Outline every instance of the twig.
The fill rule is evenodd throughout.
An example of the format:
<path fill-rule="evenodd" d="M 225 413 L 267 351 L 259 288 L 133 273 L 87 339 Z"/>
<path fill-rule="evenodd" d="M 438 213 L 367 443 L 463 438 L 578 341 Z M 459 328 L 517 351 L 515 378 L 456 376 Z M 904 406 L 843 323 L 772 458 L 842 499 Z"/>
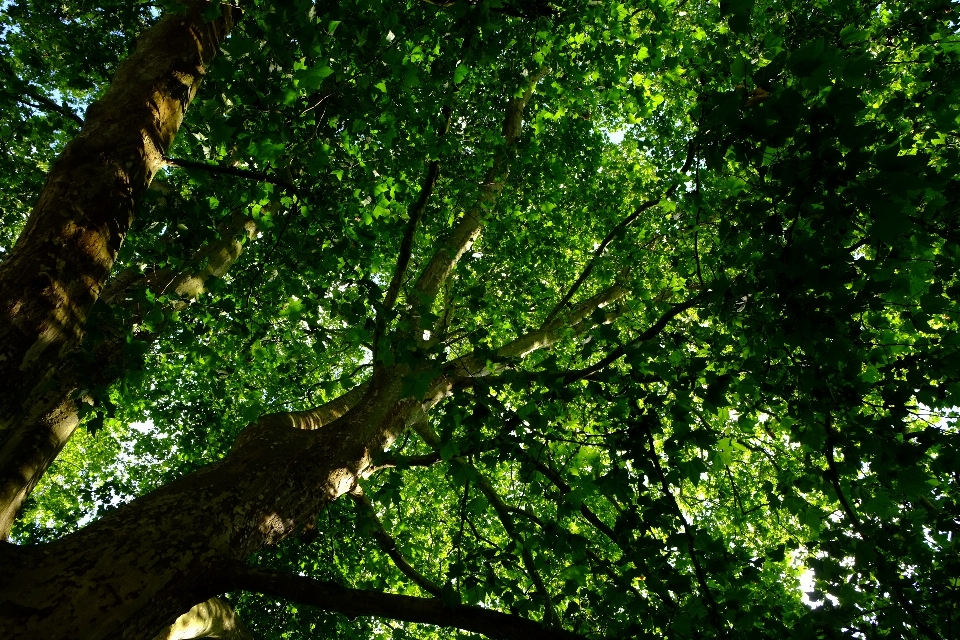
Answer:
<path fill-rule="evenodd" d="M 351 498 L 367 515 L 375 525 L 372 535 L 382 549 L 393 561 L 397 568 L 419 586 L 436 597 L 440 596 L 441 588 L 434 582 L 415 569 L 403 555 L 400 551 L 395 541 L 386 530 L 376 513 L 374 506 L 364 492 L 359 487 L 348 494 Z"/>
<path fill-rule="evenodd" d="M 295 185 L 289 182 L 276 177 L 269 174 L 255 171 L 182 159 L 164 158 L 165 165 L 182 168 L 200 170 L 215 174 L 230 175 L 267 183 L 273 184 L 293 193 L 297 193 L 297 189 Z"/>

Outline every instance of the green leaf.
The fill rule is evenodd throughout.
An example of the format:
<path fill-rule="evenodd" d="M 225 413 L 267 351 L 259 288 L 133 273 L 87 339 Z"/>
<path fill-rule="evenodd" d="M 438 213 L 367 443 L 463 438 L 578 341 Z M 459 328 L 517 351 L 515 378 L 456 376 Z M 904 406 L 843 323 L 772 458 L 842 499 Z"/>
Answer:
<path fill-rule="evenodd" d="M 333 69 L 326 65 L 321 65 L 299 71 L 295 76 L 299 83 L 299 88 L 308 93 L 315 91 L 319 88 L 323 80 L 334 73 Z"/>

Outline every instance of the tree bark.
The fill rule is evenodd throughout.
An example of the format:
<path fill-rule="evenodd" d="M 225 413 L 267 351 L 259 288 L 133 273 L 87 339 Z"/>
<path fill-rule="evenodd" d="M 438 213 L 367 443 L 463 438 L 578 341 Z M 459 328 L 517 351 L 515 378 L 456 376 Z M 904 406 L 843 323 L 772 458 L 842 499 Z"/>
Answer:
<path fill-rule="evenodd" d="M 201 12 L 206 3 L 190 3 L 187 13 L 166 16 L 140 37 L 136 51 L 121 64 L 107 92 L 88 109 L 82 130 L 55 161 L 37 203 L 14 248 L 0 268 L 0 385 L 5 391 L 0 396 L 0 536 L 6 537 L 21 503 L 78 424 L 70 385 L 62 384 L 63 362 L 80 341 L 89 312 L 99 297 L 122 242 L 132 222 L 135 209 L 173 141 L 208 64 L 233 24 L 233 9 L 225 6 L 221 18 L 205 24 Z"/>
<path fill-rule="evenodd" d="M 0 543 L 0 562 L 5 574 L 0 582 L 0 637 L 11 639 L 74 639 L 131 638 L 149 640 L 195 604 L 218 594 L 230 569 L 258 549 L 289 536 L 313 518 L 322 507 L 351 489 L 374 457 L 400 433 L 417 403 L 400 397 L 404 370 L 392 369 L 373 376 L 361 401 L 329 425 L 313 430 L 289 428 L 298 421 L 311 425 L 303 413 L 266 415 L 245 430 L 232 452 L 224 459 L 122 507 L 80 531 L 46 545 L 25 548 Z M 331 415 L 322 406 L 317 415 Z"/>
<path fill-rule="evenodd" d="M 152 639 L 155 640 L 192 640 L 198 638 L 219 638 L 225 640 L 254 640 L 251 635 L 228 602 L 219 598 L 211 599 L 194 606 L 189 611 L 177 618 L 175 622 Z"/>

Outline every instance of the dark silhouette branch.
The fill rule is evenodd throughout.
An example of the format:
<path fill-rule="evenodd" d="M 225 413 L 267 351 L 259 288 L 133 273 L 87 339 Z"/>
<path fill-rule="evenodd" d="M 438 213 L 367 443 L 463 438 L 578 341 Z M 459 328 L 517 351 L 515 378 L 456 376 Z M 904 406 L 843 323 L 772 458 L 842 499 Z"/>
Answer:
<path fill-rule="evenodd" d="M 26 86 L 24 90 L 24 94 L 35 101 L 40 104 L 25 103 L 32 107 L 54 112 L 62 117 L 71 121 L 82 127 L 84 120 L 76 113 L 64 105 L 59 104 L 53 100 L 45 96 L 38 91 L 31 87 Z"/>
<path fill-rule="evenodd" d="M 568 372 L 562 376 L 563 384 L 569 384 L 586 378 L 600 371 L 625 355 L 629 349 L 658 335 L 674 317 L 696 305 L 702 294 L 671 307 L 658 321 L 638 336 L 627 343 L 616 348 L 595 364 L 585 368 Z"/>
<path fill-rule="evenodd" d="M 421 187 L 418 198 L 408 209 L 408 224 L 401 245 L 396 267 L 383 304 L 383 313 L 388 313 L 392 310 L 398 296 L 400 288 L 410 260 L 418 226 L 425 210 L 427 204 L 432 194 L 440 173 L 440 160 L 433 160 L 430 165 Z M 448 132 L 452 115 L 452 108 L 448 105 L 443 108 L 443 123 L 439 136 L 444 136 Z"/>
<path fill-rule="evenodd" d="M 647 563 L 617 536 L 613 528 L 608 525 L 586 505 L 581 502 L 579 511 L 585 520 L 602 533 L 613 543 L 642 570 L 646 570 Z M 561 475 L 540 459 L 532 455 L 526 454 L 525 457 L 532 463 L 539 473 L 551 481 L 563 495 L 570 493 L 573 488 L 565 482 Z M 603 560 L 597 556 L 594 560 L 604 566 L 608 574 L 615 583 L 628 587 L 632 591 L 637 592 L 634 587 L 612 572 L 607 561 Z M 675 607 L 676 603 L 666 590 L 651 588 L 651 592 L 655 594 L 668 604 Z"/>
<path fill-rule="evenodd" d="M 660 481 L 661 489 L 673 507 L 676 515 L 680 520 L 684 536 L 687 542 L 688 550 L 703 597 L 709 609 L 712 621 L 719 633 L 726 638 L 728 634 L 722 618 L 719 613 L 717 604 L 707 583 L 706 575 L 701 565 L 695 546 L 695 540 L 690 525 L 683 514 L 670 488 L 660 463 L 652 432 L 643 424 L 643 430 L 647 437 L 649 445 L 649 458 Z"/>
<path fill-rule="evenodd" d="M 551 627 L 559 627 L 559 619 L 554 608 L 552 599 L 538 570 L 531 552 L 520 537 L 511 514 L 513 510 L 502 499 L 487 479 L 471 464 L 463 458 L 455 458 L 454 461 L 473 468 L 477 475 L 476 485 L 490 503 L 508 535 L 518 544 L 525 569 L 534 585 L 544 601 L 545 616 L 545 623 Z"/>
<path fill-rule="evenodd" d="M 278 186 L 293 193 L 297 192 L 296 186 L 289 182 L 266 173 L 232 167 L 181 159 L 164 158 L 165 165 L 188 169 L 200 170 L 215 174 L 235 176 L 260 182 L 264 182 Z"/>
<path fill-rule="evenodd" d="M 271 569 L 242 567 L 235 570 L 228 580 L 230 588 L 258 593 L 343 614 L 351 618 L 366 616 L 384 618 L 460 629 L 507 640 L 586 640 L 583 636 L 559 629 L 548 629 L 539 623 L 522 617 L 475 606 L 445 605 L 437 598 L 423 598 L 348 588 L 335 584 Z"/>

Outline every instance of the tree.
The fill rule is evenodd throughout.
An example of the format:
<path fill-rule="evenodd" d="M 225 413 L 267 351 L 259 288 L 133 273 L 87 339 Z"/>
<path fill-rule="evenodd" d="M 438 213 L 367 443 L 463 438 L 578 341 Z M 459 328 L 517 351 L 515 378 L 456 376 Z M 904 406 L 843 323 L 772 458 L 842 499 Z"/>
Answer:
<path fill-rule="evenodd" d="M 0 545 L 0 630 L 9 638 L 369 637 L 424 638 L 475 633 L 497 638 L 771 637 L 953 637 L 958 623 L 958 401 L 958 54 L 955 6 L 942 0 L 889 4 L 819 1 L 475 2 L 219 4 L 65 5 L 26 0 L 3 5 L 3 221 L 0 472 L 5 543 Z"/>

